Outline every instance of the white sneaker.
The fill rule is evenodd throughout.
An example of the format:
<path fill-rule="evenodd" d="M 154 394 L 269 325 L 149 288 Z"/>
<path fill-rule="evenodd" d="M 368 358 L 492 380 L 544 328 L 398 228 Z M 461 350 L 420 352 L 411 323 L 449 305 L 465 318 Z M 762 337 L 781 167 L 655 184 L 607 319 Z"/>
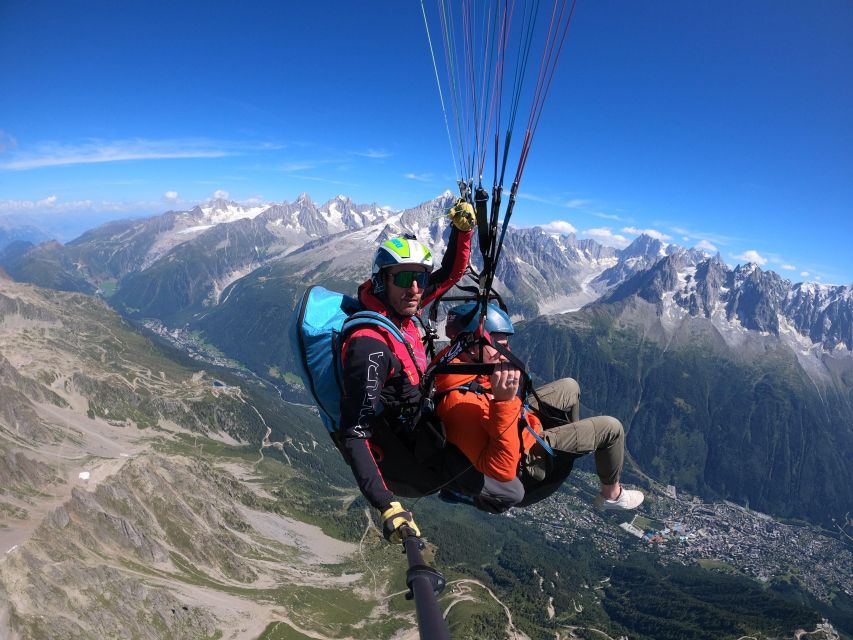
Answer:
<path fill-rule="evenodd" d="M 637 508 L 644 500 L 644 494 L 638 490 L 632 490 L 623 488 L 619 496 L 616 500 L 610 500 L 606 499 L 600 494 L 596 497 L 595 503 L 598 508 L 606 510 L 632 510 Z"/>

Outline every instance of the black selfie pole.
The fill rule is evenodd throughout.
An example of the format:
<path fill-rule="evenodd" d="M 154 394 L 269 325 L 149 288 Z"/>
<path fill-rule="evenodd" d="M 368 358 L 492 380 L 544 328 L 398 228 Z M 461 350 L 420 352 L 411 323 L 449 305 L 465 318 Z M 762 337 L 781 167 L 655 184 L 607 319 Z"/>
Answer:
<path fill-rule="evenodd" d="M 450 640 L 449 630 L 439 608 L 436 596 L 445 588 L 445 578 L 439 571 L 425 564 L 421 551 L 424 547 L 423 543 L 413 530 L 407 527 L 403 527 L 403 543 L 409 566 L 407 573 L 406 580 L 409 591 L 405 599 L 415 599 L 415 604 L 420 636 L 422 640 Z"/>

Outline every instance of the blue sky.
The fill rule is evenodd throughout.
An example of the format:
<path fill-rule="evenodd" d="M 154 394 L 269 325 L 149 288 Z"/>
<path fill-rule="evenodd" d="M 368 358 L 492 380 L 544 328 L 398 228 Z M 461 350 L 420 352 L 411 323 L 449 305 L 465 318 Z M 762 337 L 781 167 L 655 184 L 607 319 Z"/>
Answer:
<path fill-rule="evenodd" d="M 235 200 L 292 201 L 305 190 L 318 202 L 343 192 L 357 201 L 407 208 L 454 187 L 454 175 L 419 3 L 415 0 L 351 2 L 131 2 L 4 0 L 0 3 L 0 217 L 52 223 L 160 213 L 170 208 L 187 208 L 221 190 Z M 580 0 L 523 178 L 513 223 L 547 225 L 621 246 L 646 229 L 679 244 L 717 250 L 730 265 L 753 260 L 789 279 L 844 284 L 853 282 L 853 10 L 850 1 L 651 2 Z"/>

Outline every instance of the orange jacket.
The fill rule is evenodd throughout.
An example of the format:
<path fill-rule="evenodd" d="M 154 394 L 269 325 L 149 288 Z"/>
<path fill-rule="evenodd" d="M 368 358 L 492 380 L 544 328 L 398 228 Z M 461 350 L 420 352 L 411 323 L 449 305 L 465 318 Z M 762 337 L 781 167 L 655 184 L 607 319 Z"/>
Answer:
<path fill-rule="evenodd" d="M 458 447 L 481 473 L 500 481 L 508 481 L 516 477 L 522 451 L 527 452 L 536 441 L 526 428 L 519 435 L 519 420 L 521 416 L 522 402 L 517 396 L 508 401 L 498 402 L 491 396 L 489 376 L 449 374 L 438 374 L 436 378 L 436 394 L 454 387 L 465 385 L 476 378 L 477 383 L 485 387 L 479 392 L 454 390 L 440 397 L 437 408 L 437 413 L 445 427 L 448 441 Z M 541 421 L 529 411 L 526 418 L 532 428 L 541 434 Z"/>

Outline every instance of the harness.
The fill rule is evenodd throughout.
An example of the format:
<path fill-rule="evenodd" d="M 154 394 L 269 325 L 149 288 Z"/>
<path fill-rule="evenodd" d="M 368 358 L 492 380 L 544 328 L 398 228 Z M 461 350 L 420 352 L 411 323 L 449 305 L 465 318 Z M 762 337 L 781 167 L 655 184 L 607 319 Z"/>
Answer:
<path fill-rule="evenodd" d="M 527 420 L 527 414 L 530 409 L 525 396 L 523 402 L 521 414 L 518 421 L 519 437 L 521 450 L 520 453 L 524 454 L 523 447 L 523 442 L 521 435 L 525 429 L 531 434 L 534 439 L 546 452 L 549 456 L 553 457 L 556 455 L 553 449 L 541 435 L 534 430 Z M 432 406 L 437 406 L 441 399 L 450 393 L 456 391 L 464 394 L 470 392 L 472 392 L 479 396 L 491 391 L 490 387 L 480 384 L 475 378 L 467 383 L 455 386 L 435 392 L 431 398 Z M 461 373 L 457 368 L 453 370 Z M 538 399 L 533 390 L 534 396 Z"/>

